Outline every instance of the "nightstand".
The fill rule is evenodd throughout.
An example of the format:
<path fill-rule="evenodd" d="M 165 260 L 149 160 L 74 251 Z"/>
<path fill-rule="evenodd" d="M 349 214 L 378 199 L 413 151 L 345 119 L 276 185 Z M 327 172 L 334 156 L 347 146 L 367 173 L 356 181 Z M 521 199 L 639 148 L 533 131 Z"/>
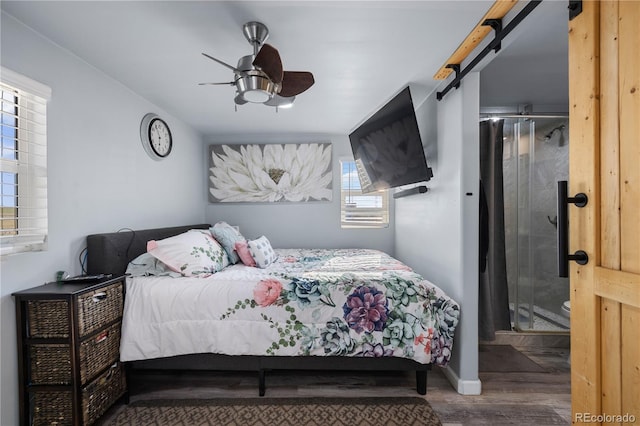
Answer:
<path fill-rule="evenodd" d="M 19 376 L 20 425 L 58 424 L 63 425 L 86 425 L 94 423 L 111 405 L 126 393 L 126 381 L 123 367 L 119 361 L 120 331 L 124 297 L 124 276 L 85 283 L 51 283 L 14 293 L 16 305 Z"/>

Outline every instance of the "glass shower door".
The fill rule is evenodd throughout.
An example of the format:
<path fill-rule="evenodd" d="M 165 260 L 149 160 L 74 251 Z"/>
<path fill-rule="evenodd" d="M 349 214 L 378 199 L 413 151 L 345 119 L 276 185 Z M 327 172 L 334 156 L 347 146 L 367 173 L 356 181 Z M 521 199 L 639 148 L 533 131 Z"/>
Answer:
<path fill-rule="evenodd" d="M 569 299 L 569 283 L 567 278 L 559 278 L 557 266 L 557 180 L 568 180 L 568 117 L 538 118 L 505 119 L 504 132 L 504 153 L 503 157 L 507 270 L 513 328 L 519 331 L 569 331 L 569 320 L 563 313 L 563 303 Z"/>

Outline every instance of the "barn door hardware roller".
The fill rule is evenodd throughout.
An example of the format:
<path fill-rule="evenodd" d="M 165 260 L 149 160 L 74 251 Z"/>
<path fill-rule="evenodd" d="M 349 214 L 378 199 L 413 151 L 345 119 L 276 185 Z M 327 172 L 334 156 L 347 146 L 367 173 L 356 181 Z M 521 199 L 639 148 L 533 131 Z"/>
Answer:
<path fill-rule="evenodd" d="M 581 265 L 588 264 L 588 256 L 586 252 L 582 250 L 578 250 L 573 254 L 569 254 L 568 241 L 568 204 L 571 203 L 581 208 L 587 205 L 588 199 L 587 195 L 583 193 L 576 194 L 575 197 L 568 197 L 567 181 L 558 181 L 558 214 L 557 218 L 558 254 L 558 273 L 559 277 L 568 277 L 568 261 L 574 261 Z"/>
<path fill-rule="evenodd" d="M 442 100 L 449 91 L 454 88 L 459 88 L 461 80 L 488 54 L 492 51 L 498 52 L 501 47 L 501 41 L 535 9 L 543 0 L 530 0 L 516 16 L 503 27 L 502 20 L 492 19 L 488 19 L 483 22 L 483 25 L 491 26 L 494 29 L 495 35 L 494 39 L 472 60 L 461 70 L 456 70 L 452 65 L 460 66 L 460 64 L 450 64 L 446 66 L 449 68 L 453 68 L 456 72 L 455 78 L 441 91 L 436 93 L 436 97 L 438 101 Z"/>
<path fill-rule="evenodd" d="M 503 28 L 502 21 L 502 19 L 488 19 L 483 22 L 483 25 L 490 26 L 491 26 L 495 33 L 495 37 L 498 38 Z M 502 42 L 498 41 L 494 48 L 494 52 L 497 53 L 501 48 L 501 43 Z"/>

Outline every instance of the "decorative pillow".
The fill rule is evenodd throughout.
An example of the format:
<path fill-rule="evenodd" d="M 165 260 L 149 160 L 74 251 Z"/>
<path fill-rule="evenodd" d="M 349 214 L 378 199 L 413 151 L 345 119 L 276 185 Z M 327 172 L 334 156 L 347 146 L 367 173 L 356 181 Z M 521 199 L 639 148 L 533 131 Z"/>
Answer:
<path fill-rule="evenodd" d="M 190 230 L 184 233 L 158 241 L 152 240 L 147 243 L 147 252 L 165 264 L 171 269 L 185 276 L 208 276 L 226 267 L 229 262 L 225 251 L 212 236 L 208 230 Z"/>
<path fill-rule="evenodd" d="M 259 268 L 265 268 L 272 263 L 277 259 L 277 255 L 274 251 L 269 241 L 264 235 L 259 238 L 248 242 L 249 250 L 256 263 Z"/>
<path fill-rule="evenodd" d="M 239 241 L 234 244 L 234 247 L 239 257 L 243 264 L 247 266 L 255 267 L 256 263 L 249 250 L 248 246 L 248 242 L 246 241 Z"/>
<path fill-rule="evenodd" d="M 171 270 L 162 262 L 150 254 L 145 252 L 129 262 L 126 271 L 127 275 L 136 277 L 141 276 L 165 276 L 180 277 L 180 274 Z"/>
<path fill-rule="evenodd" d="M 213 236 L 224 249 L 229 259 L 230 263 L 235 264 L 240 260 L 234 246 L 236 242 L 247 240 L 242 236 L 237 228 L 232 226 L 225 222 L 219 222 L 209 229 Z"/>

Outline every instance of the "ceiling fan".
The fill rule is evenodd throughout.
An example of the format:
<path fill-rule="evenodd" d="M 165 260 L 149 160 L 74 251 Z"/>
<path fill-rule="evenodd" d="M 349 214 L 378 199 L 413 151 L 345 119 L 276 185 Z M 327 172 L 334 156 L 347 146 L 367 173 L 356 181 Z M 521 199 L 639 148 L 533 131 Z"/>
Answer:
<path fill-rule="evenodd" d="M 284 108 L 292 106 L 295 96 L 305 91 L 315 83 L 313 73 L 305 71 L 284 71 L 278 50 L 272 46 L 264 43 L 269 34 L 268 28 L 263 23 L 253 21 L 244 24 L 243 29 L 244 36 L 253 47 L 253 54 L 241 57 L 235 67 L 205 53 L 202 55 L 232 70 L 235 75 L 234 81 L 222 83 L 198 83 L 202 85 L 231 85 L 236 87 L 236 95 L 234 100 L 236 105 L 242 105 L 248 103 L 260 103 L 270 106 Z"/>

